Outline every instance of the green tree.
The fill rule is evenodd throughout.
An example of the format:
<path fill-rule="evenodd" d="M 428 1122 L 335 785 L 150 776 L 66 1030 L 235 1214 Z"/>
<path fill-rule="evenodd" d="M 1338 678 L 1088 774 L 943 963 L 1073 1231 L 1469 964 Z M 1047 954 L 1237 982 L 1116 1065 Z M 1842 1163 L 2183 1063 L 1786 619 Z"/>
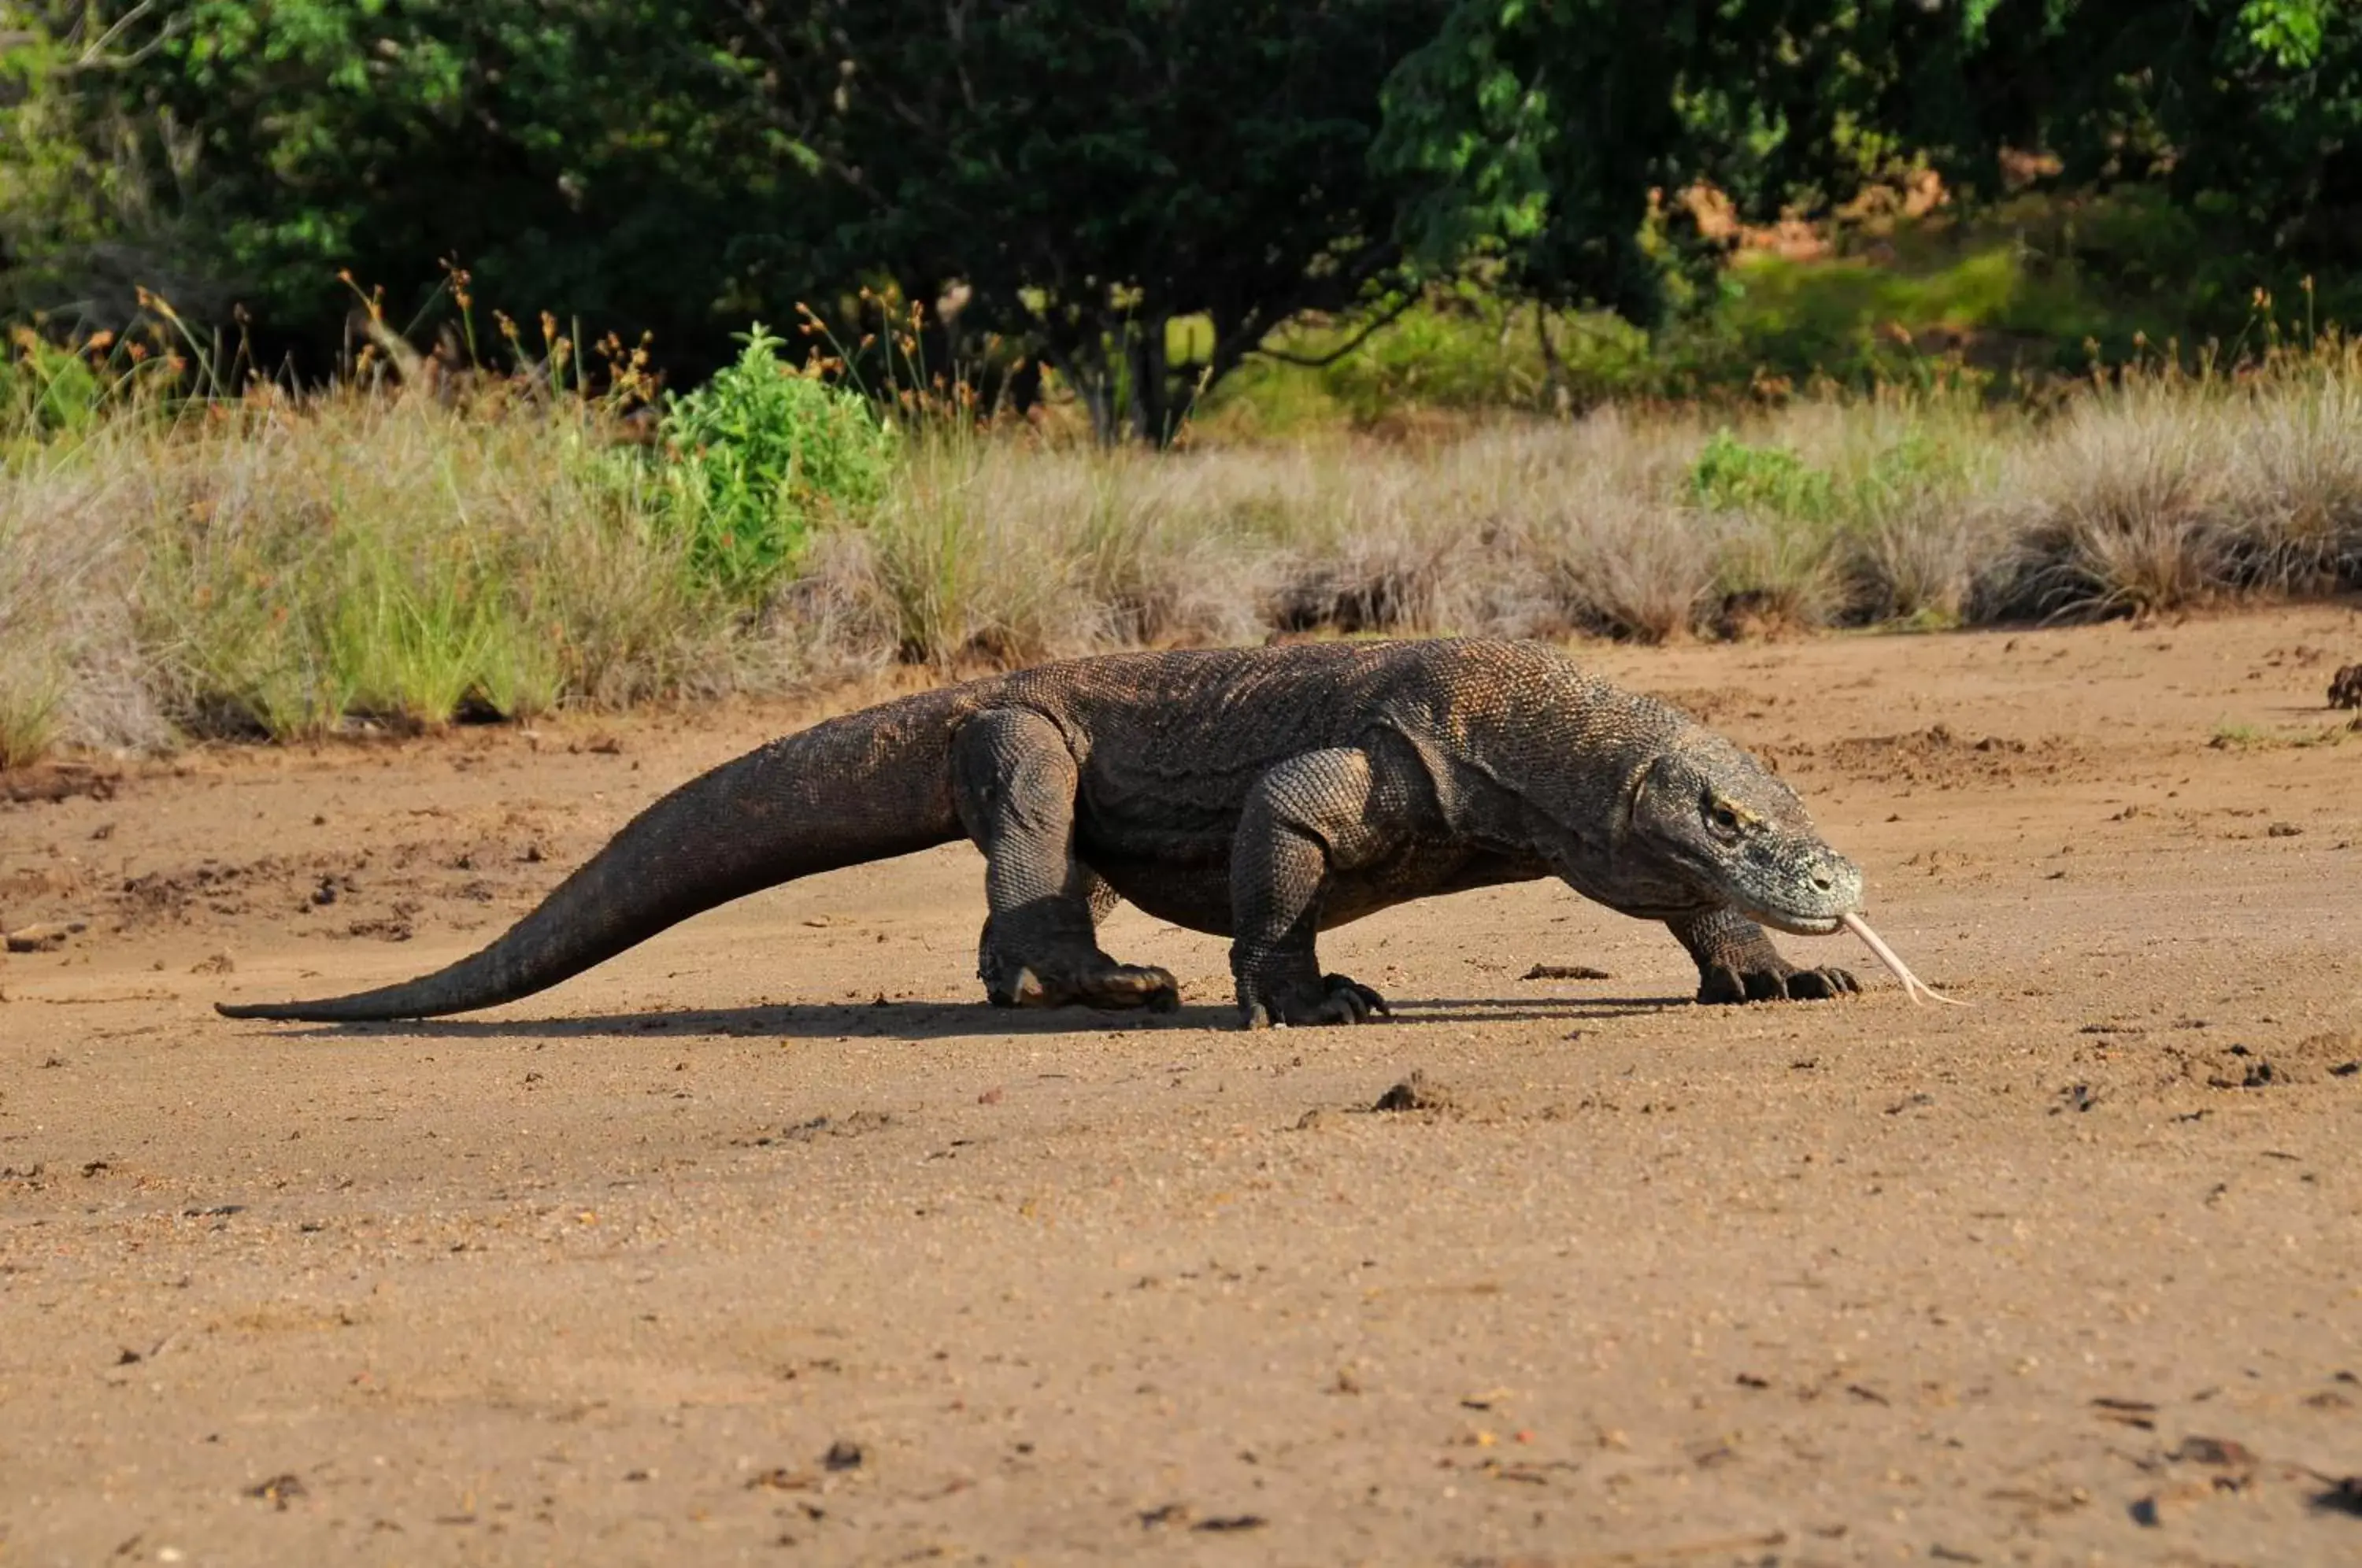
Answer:
<path fill-rule="evenodd" d="M 1368 160 L 1385 75 L 1440 18 L 1445 0 L 1027 0 L 987 8 L 853 0 L 187 0 L 113 12 L 136 66 L 73 81 L 47 72 L 88 127 L 112 117 L 180 176 L 167 192 L 192 260 L 258 318 L 319 353 L 337 345 L 350 302 L 336 274 L 389 284 L 397 324 L 432 294 L 440 257 L 468 267 L 482 299 L 519 314 L 546 308 L 624 332 L 653 329 L 668 363 L 701 370 L 725 359 L 731 329 L 878 282 L 929 302 L 957 284 L 970 302 L 958 331 L 971 346 L 988 333 L 1046 358 L 1079 391 L 1101 429 L 1163 438 L 1185 414 L 1194 389 L 1227 372 L 1294 314 L 1359 306 L 1399 279 L 1393 189 Z M 1165 364 L 1166 322 L 1202 311 L 1217 325 L 1209 364 Z"/>
<path fill-rule="evenodd" d="M 1677 204 L 1650 231 L 1651 195 L 1708 182 L 1751 220 L 1770 219 L 1792 205 L 1823 209 L 1903 160 L 1924 160 L 1970 198 L 2000 188 L 2004 150 L 2052 155 L 2062 187 L 2156 182 L 2184 208 L 2222 215 L 2221 247 L 2295 260 L 2362 261 L 2362 7 L 2339 0 L 1694 0 L 1642 7 L 1605 0 L 1459 0 L 1434 39 L 1405 61 L 1390 83 L 1380 162 L 1416 182 L 1401 231 L 1415 254 L 1440 267 L 1495 254 L 1513 284 L 1551 300 L 1603 304 L 1645 321 L 1662 310 L 1669 273 L 1706 271 L 1717 258 Z"/>
<path fill-rule="evenodd" d="M 806 167 L 767 125 L 752 69 L 728 48 L 728 6 L 612 0 L 191 0 L 174 6 L 53 5 L 46 46 L 20 42 L 8 58 L 28 100 L 61 105 L 86 143 L 114 141 L 151 183 L 142 200 L 172 215 L 179 271 L 203 275 L 199 305 L 235 300 L 285 342 L 322 353 L 337 346 L 351 299 L 337 272 L 388 286 L 397 323 L 433 294 L 444 257 L 470 268 L 485 298 L 524 314 L 545 308 L 614 327 L 646 328 L 719 358 L 753 305 L 735 286 L 729 242 L 752 209 L 780 202 Z M 108 70 L 76 69 L 55 39 L 108 36 L 121 63 Z"/>
<path fill-rule="evenodd" d="M 1662 312 L 1669 273 L 1705 274 L 1719 258 L 1683 204 L 1661 201 L 1702 181 L 1715 186 L 1748 218 L 1771 218 L 1786 206 L 1843 198 L 1909 146 L 1899 122 L 1916 116 L 1902 86 L 1907 62 L 1957 54 L 1979 35 L 1987 0 L 1949 7 L 1871 0 L 1681 0 L 1649 7 L 1596 0 L 1458 0 L 1435 39 L 1407 58 L 1390 83 L 1380 162 L 1418 184 L 1403 213 L 1402 233 L 1416 255 L 1440 268 L 1487 253 L 1500 259 L 1512 284 L 1556 303 L 1599 305 L 1646 322 Z"/>
<path fill-rule="evenodd" d="M 798 20 L 747 27 L 779 135 L 815 150 L 838 222 L 824 231 L 793 220 L 758 240 L 780 279 L 847 279 L 874 269 L 925 302 L 959 284 L 966 294 L 962 334 L 997 333 L 1045 357 L 1087 403 L 1098 430 L 1164 440 L 1186 414 L 1197 389 L 1224 376 L 1294 315 L 1359 308 L 1404 281 L 1393 215 L 1400 187 L 1368 158 L 1381 122 L 1380 87 L 1395 62 L 1433 31 L 1444 0 L 1028 0 L 986 7 L 866 0 L 785 7 L 741 0 L 749 19 L 790 12 Z M 1167 363 L 1167 323 L 1199 313 L 1215 326 L 1207 359 L 1186 367 Z"/>
<path fill-rule="evenodd" d="M 2003 146 L 2045 151 L 2059 160 L 2057 182 L 2073 188 L 2137 182 L 2160 186 L 2182 208 L 2205 212 L 2224 244 L 2297 262 L 2362 263 L 2362 9 L 2345 0 L 2186 0 L 2162 5 L 2129 0 L 1986 0 L 1972 44 L 1898 86 L 1921 89 L 1949 114 L 1915 127 L 1960 180 L 1989 189 L 1996 176 L 1993 154 Z"/>
<path fill-rule="evenodd" d="M 178 149 L 149 136 L 116 105 L 116 83 L 150 60 L 167 36 L 166 27 L 150 21 L 154 2 L 111 7 L 92 0 L 15 0 L 0 6 L 0 311 L 17 315 L 35 305 L 72 303 L 75 295 L 103 294 L 96 313 L 119 318 L 131 305 L 134 271 L 150 284 L 192 292 L 174 258 L 183 244 L 155 199 L 160 181 L 155 155 Z"/>
<path fill-rule="evenodd" d="M 486 304 L 656 337 L 681 381 L 728 360 L 731 332 L 807 302 L 836 315 L 867 284 L 898 300 L 965 299 L 956 322 L 930 321 L 930 359 L 1038 357 L 1077 389 L 1103 435 L 1169 436 L 1194 398 L 1305 311 L 1380 317 L 1421 282 L 1479 260 L 1516 292 L 1651 318 L 1720 259 L 1673 193 L 1705 181 L 1753 219 L 1833 202 L 1902 160 L 1926 160 L 1969 194 L 1995 189 L 2003 148 L 2054 154 L 2063 183 L 2149 182 L 2215 226 L 2224 243 L 2288 264 L 2362 264 L 2362 6 L 2337 0 L 1008 0 L 988 6 L 882 0 L 11 0 L 0 8 L 0 309 L 79 304 L 116 326 L 138 283 L 218 324 L 237 305 L 315 372 L 341 346 L 352 301 L 337 272 L 387 286 L 397 326 L 434 301 L 442 258 L 469 268 Z M 1201 313 L 1215 327 L 1204 359 L 1167 364 L 1168 324 Z"/>

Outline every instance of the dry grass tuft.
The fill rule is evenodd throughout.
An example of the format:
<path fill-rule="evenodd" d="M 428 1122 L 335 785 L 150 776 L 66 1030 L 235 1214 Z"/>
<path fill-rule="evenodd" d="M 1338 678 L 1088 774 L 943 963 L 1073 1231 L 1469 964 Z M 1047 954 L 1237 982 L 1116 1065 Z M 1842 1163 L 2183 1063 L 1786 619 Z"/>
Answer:
<path fill-rule="evenodd" d="M 134 633 L 127 587 L 138 568 L 136 540 L 121 525 L 122 510 L 137 492 L 136 478 L 122 472 L 52 460 L 37 451 L 0 488 L 0 768 L 25 766 L 64 741 L 111 747 L 150 745 L 165 740 L 169 731 L 147 679 L 149 668 Z"/>
<path fill-rule="evenodd" d="M 2239 584 L 2275 592 L 2321 592 L 2362 582 L 2362 381 L 2340 375 L 2323 378 L 2304 377 L 2248 397 L 2232 419 L 2225 489 L 2235 500 L 2224 545 Z"/>
<path fill-rule="evenodd" d="M 469 712 L 526 716 L 568 697 L 606 704 L 732 684 L 740 650 L 729 613 L 680 569 L 679 542 L 654 526 L 635 467 L 615 461 L 596 430 L 568 414 L 535 412 L 489 421 L 429 404 L 342 395 L 299 406 L 262 397 L 171 421 L 144 408 L 103 422 L 81 441 L 28 449 L 0 487 L 0 657 L 12 756 L 52 744 L 156 745 L 171 731 L 287 737 L 326 733 L 359 716 L 403 727 L 434 727 Z"/>
<path fill-rule="evenodd" d="M 682 542 L 655 527 L 636 468 L 615 460 L 590 422 L 562 410 L 487 420 L 427 403 L 343 397 L 292 409 L 272 402 L 141 441 L 108 459 L 138 463 L 149 480 L 137 508 L 144 569 L 136 594 L 142 640 L 154 653 L 167 709 L 185 726 L 283 736 L 322 734 L 358 715 L 403 728 L 436 727 L 468 711 L 529 716 L 569 695 L 610 704 L 726 681 L 731 649 L 727 612 L 682 569 Z"/>
<path fill-rule="evenodd" d="M 1936 498 L 1916 498 L 1869 521 L 1853 540 L 1846 566 L 1846 597 L 1862 619 L 1874 623 L 1903 623 L 1926 626 L 1953 626 L 1966 619 L 1980 564 L 1992 554 L 2001 525 L 1990 505 Z"/>
<path fill-rule="evenodd" d="M 2138 386 L 2072 403 L 2047 432 L 2014 456 L 2007 487 L 2014 514 L 2014 536 L 1995 564 L 1988 617 L 2090 617 L 2168 611 L 2201 602 L 2226 588 L 2227 440 L 2219 411 L 2167 385 Z"/>

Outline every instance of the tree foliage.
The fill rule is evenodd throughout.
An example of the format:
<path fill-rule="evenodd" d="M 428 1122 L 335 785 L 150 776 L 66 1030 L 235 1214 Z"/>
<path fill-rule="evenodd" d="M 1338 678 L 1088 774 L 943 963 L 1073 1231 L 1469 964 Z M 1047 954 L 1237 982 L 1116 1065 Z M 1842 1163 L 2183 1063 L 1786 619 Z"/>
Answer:
<path fill-rule="evenodd" d="M 1552 301 L 1597 304 L 1645 320 L 1662 309 L 1667 270 L 1709 266 L 1714 254 L 1685 208 L 1663 199 L 1701 182 L 1717 188 L 1747 217 L 1772 216 L 1787 204 L 1838 197 L 1879 169 L 1885 120 L 1874 111 L 1899 53 L 1937 25 L 1915 25 L 1920 6 L 1788 0 L 1683 0 L 1645 8 L 1606 0 L 1459 0 L 1437 37 L 1406 61 L 1391 83 L 1382 160 L 1419 183 L 1404 214 L 1405 234 L 1417 253 L 1441 266 L 1489 248 L 1509 264 L 1512 281 Z"/>
<path fill-rule="evenodd" d="M 112 35 L 131 63 L 51 83 L 78 100 L 83 126 L 101 128 L 145 171 L 185 268 L 208 279 L 202 294 L 237 300 L 269 326 L 318 349 L 338 343 L 350 297 L 337 273 L 392 286 L 394 319 L 401 322 L 436 289 L 441 258 L 469 267 L 488 296 L 517 312 L 546 308 L 682 338 L 716 334 L 715 314 L 734 309 L 727 241 L 749 206 L 776 198 L 794 162 L 764 127 L 750 70 L 683 17 L 699 8 L 634 0 L 200 0 L 123 6 L 51 5 L 51 37 Z"/>
<path fill-rule="evenodd" d="M 1395 188 L 1371 163 L 1385 75 L 1441 17 L 1441 0 L 1040 0 L 982 8 L 905 0 L 843 0 L 823 6 L 778 6 L 800 23 L 750 28 L 778 132 L 814 150 L 836 221 L 823 229 L 790 221 L 754 239 L 781 279 L 855 277 L 877 268 L 922 302 L 961 283 L 968 327 L 1032 344 L 1091 404 L 1102 429 L 1122 417 L 1143 437 L 1168 435 L 1199 379 L 1224 374 L 1281 322 L 1302 311 L 1352 308 L 1396 281 Z M 1215 326 L 1209 364 L 1177 368 L 1166 364 L 1166 323 L 1202 313 Z"/>
<path fill-rule="evenodd" d="M 16 67 L 157 168 L 188 169 L 166 194 L 212 289 L 320 349 L 337 343 L 348 304 L 337 273 L 393 285 L 397 323 L 433 291 L 437 258 L 467 266 L 482 298 L 518 313 L 548 307 L 627 332 L 652 329 L 673 363 L 718 363 L 744 320 L 882 282 L 923 302 L 961 284 L 970 336 L 994 331 L 1047 356 L 1111 425 L 1121 412 L 1143 436 L 1169 431 L 1197 379 L 1224 372 L 1292 314 L 1353 306 L 1389 280 L 1396 260 L 1390 189 L 1369 162 L 1385 74 L 1440 18 L 1442 0 L 1036 0 L 987 8 L 884 0 L 212 0 L 105 12 L 54 3 Z M 119 26 L 116 40 L 141 51 L 134 67 L 72 80 L 48 63 L 67 42 Z M 1164 364 L 1165 321 L 1202 311 L 1217 324 L 1210 370 Z"/>
<path fill-rule="evenodd" d="M 2157 182 L 2183 205 L 2204 209 L 2227 226 L 2226 240 L 2301 261 L 2362 262 L 2362 9 L 2344 0 L 2183 0 L 2165 6 L 2129 0 L 1991 0 L 1975 47 L 1948 67 L 1953 99 L 1968 112 L 1945 145 L 1952 164 L 1990 182 L 1993 150 L 2003 145 L 2048 152 L 2059 160 L 2061 183 Z"/>
<path fill-rule="evenodd" d="M 1601 0 L 1459 0 L 1435 38 L 1406 60 L 1390 84 L 1382 161 L 1417 182 L 1402 229 L 1415 252 L 1443 265 L 1487 249 L 1504 258 L 1514 280 L 1543 297 L 1599 304 L 1645 318 L 1661 307 L 1667 270 L 1711 264 L 1712 251 L 1676 204 L 1650 229 L 1651 203 L 1699 182 L 1716 187 L 1750 220 L 1825 207 L 1907 161 L 1934 166 L 1964 195 L 1992 194 L 2003 182 L 2005 151 L 2052 158 L 2060 186 L 2160 182 L 2183 204 L 2222 214 L 2228 244 L 2299 259 L 2362 260 L 2362 8 L 2336 0 L 1682 0 L 1650 8 Z"/>
<path fill-rule="evenodd" d="M 343 347 L 353 298 L 338 273 L 385 286 L 396 326 L 436 302 L 445 259 L 469 270 L 487 304 L 657 337 L 659 356 L 684 380 L 727 361 L 732 332 L 808 302 L 859 336 L 880 326 L 863 299 L 966 302 L 955 323 L 926 323 L 930 362 L 1046 360 L 1087 400 L 1101 430 L 1167 435 L 1194 396 L 1302 312 L 1369 315 L 1473 262 L 1518 292 L 1652 318 L 1718 259 L 1677 193 L 1710 183 L 1750 219 L 1824 207 L 1904 163 L 1930 164 L 1967 195 L 1998 189 L 2004 150 L 2049 156 L 2061 184 L 2149 183 L 2259 257 L 2362 266 L 2362 7 L 2339 0 L 17 0 L 0 5 L 0 310 L 72 309 L 117 326 L 142 283 L 216 324 L 241 306 L 272 345 L 316 372 Z M 1213 324 L 1204 359 L 1167 364 L 1168 323 L 1187 315 Z"/>

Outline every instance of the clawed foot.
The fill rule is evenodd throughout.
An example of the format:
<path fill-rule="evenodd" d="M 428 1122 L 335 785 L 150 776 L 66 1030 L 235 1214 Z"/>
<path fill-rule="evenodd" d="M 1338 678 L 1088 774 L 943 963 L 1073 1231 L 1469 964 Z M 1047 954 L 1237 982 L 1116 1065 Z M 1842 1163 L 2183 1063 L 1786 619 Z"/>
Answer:
<path fill-rule="evenodd" d="M 1160 1012 L 1176 1010 L 1180 1001 L 1177 981 L 1163 967 L 1108 963 L 1064 977 L 1032 966 L 1020 966 L 1005 986 L 988 987 L 988 998 L 995 1006 L 1041 1008 L 1076 1005 L 1109 1010 L 1144 1010 Z"/>
<path fill-rule="evenodd" d="M 1700 1004 L 1730 1004 L 1775 999 L 1820 1000 L 1860 992 L 1860 984 L 1849 971 L 1836 967 L 1805 968 L 1783 965 L 1781 968 L 1754 967 L 1743 970 L 1729 965 L 1718 965 L 1704 973 L 1695 999 Z"/>
<path fill-rule="evenodd" d="M 1391 1017 L 1391 1010 L 1379 993 L 1343 976 L 1331 974 L 1321 977 L 1317 985 L 1301 982 L 1242 987 L 1241 1002 L 1244 1024 L 1248 1029 L 1337 1023 L 1359 1024 L 1374 1015 Z"/>

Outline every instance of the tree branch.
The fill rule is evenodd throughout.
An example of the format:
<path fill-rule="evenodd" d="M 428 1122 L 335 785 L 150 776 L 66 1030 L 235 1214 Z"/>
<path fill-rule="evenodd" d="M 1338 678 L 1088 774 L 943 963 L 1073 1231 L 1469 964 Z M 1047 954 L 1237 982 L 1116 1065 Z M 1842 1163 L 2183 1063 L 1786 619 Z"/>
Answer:
<path fill-rule="evenodd" d="M 88 71 L 119 71 L 130 69 L 146 60 L 183 29 L 189 19 L 185 13 L 168 17 L 154 38 L 127 53 L 110 54 L 106 52 L 116 40 L 154 9 L 155 0 L 139 0 L 98 36 L 83 46 L 77 57 L 59 66 L 60 72 L 68 74 Z"/>
<path fill-rule="evenodd" d="M 1418 302 L 1419 293 L 1413 291 L 1368 323 L 1333 351 L 1319 356 L 1300 356 L 1259 345 L 1248 352 L 1280 362 L 1319 370 L 1335 363 L 1357 349 L 1378 331 L 1390 325 Z"/>

